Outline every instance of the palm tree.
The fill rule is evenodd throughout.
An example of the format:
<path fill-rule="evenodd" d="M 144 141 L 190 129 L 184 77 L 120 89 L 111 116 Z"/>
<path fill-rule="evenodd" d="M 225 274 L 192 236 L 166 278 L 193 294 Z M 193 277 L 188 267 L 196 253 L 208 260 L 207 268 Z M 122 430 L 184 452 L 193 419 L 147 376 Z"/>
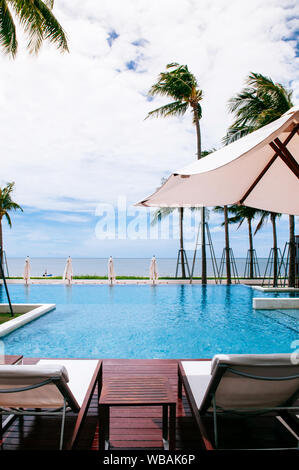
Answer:
<path fill-rule="evenodd" d="M 234 224 L 238 223 L 238 230 L 246 219 L 248 225 L 249 247 L 249 277 L 252 279 L 254 275 L 254 271 L 253 266 L 254 266 L 253 253 L 253 240 L 252 223 L 254 219 L 255 219 L 257 215 L 262 215 L 262 211 L 254 208 L 243 206 L 233 205 L 228 208 L 228 213 L 232 216 L 227 218 L 228 224 Z"/>
<path fill-rule="evenodd" d="M 149 96 L 166 96 L 175 100 L 150 112 L 147 117 L 158 117 L 181 116 L 185 114 L 190 107 L 193 115 L 193 122 L 196 128 L 197 156 L 198 160 L 202 157 L 201 150 L 201 136 L 199 120 L 201 119 L 202 113 L 200 102 L 202 99 L 202 90 L 199 89 L 197 81 L 195 77 L 189 70 L 187 65 L 180 65 L 177 63 L 171 63 L 166 66 L 166 72 L 160 73 L 158 80 L 151 88 L 149 92 Z M 202 208 L 202 216 L 201 220 L 202 226 L 202 285 L 207 283 L 206 255 L 205 232 L 205 208 Z M 181 212 L 183 215 L 183 207 Z"/>
<path fill-rule="evenodd" d="M 257 73 L 250 73 L 246 81 L 246 87 L 239 93 L 230 99 L 228 105 L 229 111 L 235 115 L 235 120 L 228 129 L 227 133 L 223 140 L 226 145 L 248 134 L 253 131 L 266 125 L 279 118 L 293 106 L 292 99 L 292 91 L 287 89 L 282 85 L 278 83 L 274 83 L 270 78 Z"/>
<path fill-rule="evenodd" d="M 27 48 L 30 53 L 38 53 L 44 40 L 48 40 L 50 43 L 54 43 L 59 50 L 64 51 L 68 51 L 68 47 L 66 35 L 62 27 L 52 12 L 54 0 L 0 0 L 0 44 L 4 52 L 14 58 L 16 55 L 18 47 L 18 43 L 14 18 L 15 16 L 18 20 L 28 38 Z"/>
<path fill-rule="evenodd" d="M 10 211 L 23 210 L 19 205 L 12 200 L 12 193 L 14 189 L 14 182 L 10 183 L 7 183 L 5 187 L 0 189 L 0 245 L 1 257 L 0 261 L 3 265 L 3 240 L 2 225 L 2 221 L 3 217 L 5 217 L 10 228 L 12 227 L 11 219 L 9 213 Z"/>
<path fill-rule="evenodd" d="M 275 83 L 272 79 L 261 74 L 251 72 L 246 81 L 246 85 L 244 89 L 230 100 L 228 105 L 229 109 L 235 116 L 235 120 L 229 128 L 226 135 L 222 141 L 226 144 L 230 143 L 251 132 L 279 118 L 293 106 L 292 99 L 292 91 L 287 89 L 279 83 Z M 290 250 L 289 273 L 289 286 L 295 287 L 295 227 L 295 222 L 294 215 L 289 215 L 290 236 L 289 241 Z M 276 221 L 276 216 L 272 216 L 273 220 Z M 276 232 L 274 237 L 277 238 Z"/>
<path fill-rule="evenodd" d="M 180 244 L 181 266 L 182 274 L 182 278 L 185 279 L 186 277 L 185 265 L 184 258 L 184 246 L 183 227 L 183 223 L 184 211 L 182 207 L 177 208 L 171 207 L 164 207 L 156 210 L 153 216 L 151 223 L 153 225 L 157 224 L 159 221 L 167 217 L 176 210 L 180 211 L 179 212 L 179 228 Z"/>
<path fill-rule="evenodd" d="M 266 222 L 270 219 L 272 225 L 273 245 L 273 286 L 277 288 L 278 282 L 278 256 L 277 237 L 276 220 L 281 217 L 282 214 L 280 214 L 272 212 L 265 211 L 261 211 L 262 214 L 259 222 L 256 227 L 255 234 L 259 231 Z"/>
<path fill-rule="evenodd" d="M 225 204 L 225 206 L 218 206 L 214 207 L 214 212 L 219 212 L 224 214 L 224 221 L 222 225 L 224 226 L 225 230 L 225 250 L 226 270 L 226 274 L 227 284 L 230 285 L 231 283 L 231 269 L 230 250 L 229 235 L 229 231 L 228 224 L 229 226 L 228 217 L 228 208 Z"/>

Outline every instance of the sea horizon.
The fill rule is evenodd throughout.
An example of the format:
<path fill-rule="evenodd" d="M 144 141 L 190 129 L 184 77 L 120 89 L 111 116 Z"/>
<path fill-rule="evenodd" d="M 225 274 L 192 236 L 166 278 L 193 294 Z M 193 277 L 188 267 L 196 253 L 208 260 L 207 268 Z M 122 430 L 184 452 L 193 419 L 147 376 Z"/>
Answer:
<path fill-rule="evenodd" d="M 151 258 L 147 257 L 142 258 L 128 257 L 113 257 L 116 276 L 136 276 L 145 277 L 149 276 L 149 269 Z M 62 276 L 64 270 L 67 257 L 30 257 L 31 277 L 39 277 L 45 274 L 55 276 Z M 73 271 L 75 276 L 93 275 L 98 276 L 107 276 L 107 269 L 108 255 L 106 258 L 102 257 L 72 257 L 72 261 Z M 167 257 L 163 258 L 157 257 L 158 272 L 160 277 L 174 277 L 176 272 L 177 257 Z M 7 266 L 5 266 L 5 274 L 9 277 L 22 277 L 24 269 L 25 257 L 7 257 Z M 238 274 L 241 278 L 244 274 L 246 262 L 246 257 L 235 258 Z M 263 277 L 268 258 L 258 258 L 259 267 L 261 276 Z M 198 256 L 196 260 L 194 272 L 195 277 L 201 275 L 201 258 Z M 210 278 L 214 275 L 213 265 L 211 258 L 207 258 L 207 273 Z M 193 261 L 193 256 L 187 257 L 190 271 Z M 219 269 L 221 258 L 216 258 Z M 178 274 L 180 277 L 180 265 Z"/>

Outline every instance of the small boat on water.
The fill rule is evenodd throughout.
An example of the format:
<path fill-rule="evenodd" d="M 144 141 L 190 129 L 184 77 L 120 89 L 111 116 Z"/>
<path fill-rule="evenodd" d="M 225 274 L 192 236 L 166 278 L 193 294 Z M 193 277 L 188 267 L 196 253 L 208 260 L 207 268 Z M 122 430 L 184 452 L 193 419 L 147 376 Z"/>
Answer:
<path fill-rule="evenodd" d="M 47 271 L 47 269 L 45 269 L 45 271 L 42 276 L 43 277 L 52 277 L 53 275 L 52 274 L 48 274 Z"/>

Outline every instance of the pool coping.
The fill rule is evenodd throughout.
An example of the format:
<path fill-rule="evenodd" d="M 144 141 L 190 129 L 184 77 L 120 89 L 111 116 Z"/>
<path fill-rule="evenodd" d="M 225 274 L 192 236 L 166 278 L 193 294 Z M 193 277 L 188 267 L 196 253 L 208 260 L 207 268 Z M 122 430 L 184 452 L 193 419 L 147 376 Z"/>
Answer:
<path fill-rule="evenodd" d="M 292 309 L 299 309 L 299 297 L 295 298 L 274 298 L 270 297 L 266 298 L 262 298 L 256 297 L 257 298 L 253 298 L 253 302 L 252 303 L 253 309 L 265 310 Z"/>
<path fill-rule="evenodd" d="M 275 292 L 279 293 L 284 292 L 299 292 L 299 288 L 289 287 L 271 287 L 255 286 L 254 288 L 263 292 Z"/>
<path fill-rule="evenodd" d="M 153 284 L 153 282 L 147 279 L 126 279 L 122 280 L 120 279 L 115 281 L 112 285 L 164 285 L 170 284 L 187 285 L 203 285 L 200 279 L 194 279 L 190 284 L 190 279 L 159 279 Z M 32 279 L 29 285 L 26 285 L 24 279 L 8 279 L 5 281 L 9 284 L 23 285 L 26 287 L 30 288 L 30 285 L 64 285 L 69 286 L 69 284 L 64 281 L 60 279 Z M 111 283 L 106 279 L 101 280 L 91 279 L 76 279 L 72 281 L 71 285 L 111 285 Z M 241 279 L 239 284 L 256 288 L 261 287 L 255 284 L 258 282 L 256 279 L 254 280 Z M 208 279 L 207 282 L 208 285 L 227 285 L 226 280 L 223 279 L 221 284 L 217 283 L 214 279 Z M 240 285 L 234 283 L 230 285 Z"/>
<path fill-rule="evenodd" d="M 6 322 L 0 326 L 0 337 L 3 337 L 30 322 L 34 320 L 56 308 L 56 304 L 23 304 L 18 304 L 14 303 L 12 306 L 14 313 L 23 313 L 20 317 L 14 318 Z M 8 304 L 1 304 L 0 307 L 8 309 L 9 308 Z M 29 309 L 28 308 L 32 307 L 32 309 L 26 313 L 22 312 Z"/>

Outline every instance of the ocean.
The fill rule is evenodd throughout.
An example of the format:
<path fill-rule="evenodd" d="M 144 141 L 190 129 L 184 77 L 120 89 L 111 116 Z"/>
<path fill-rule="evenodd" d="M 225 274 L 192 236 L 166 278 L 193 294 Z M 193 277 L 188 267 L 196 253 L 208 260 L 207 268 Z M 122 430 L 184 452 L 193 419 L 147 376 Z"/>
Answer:
<path fill-rule="evenodd" d="M 149 276 L 149 272 L 150 258 L 114 258 L 115 276 L 136 276 L 145 277 Z M 81 276 L 88 275 L 107 276 L 107 265 L 108 259 L 102 258 L 72 258 L 74 275 Z M 41 276 L 46 272 L 55 276 L 62 276 L 66 262 L 66 258 L 30 258 L 31 272 L 31 277 L 37 277 Z M 159 277 L 171 277 L 175 276 L 177 259 L 173 258 L 157 258 Z M 19 277 L 23 275 L 25 258 L 7 258 L 8 272 L 5 268 L 5 274 L 14 277 Z M 246 262 L 246 258 L 235 258 L 238 276 L 243 276 Z M 266 268 L 267 258 L 259 258 L 258 262 L 261 276 L 263 276 Z M 198 258 L 195 265 L 194 276 L 200 276 L 201 272 L 201 259 Z M 211 259 L 207 259 L 207 272 L 209 277 L 213 277 L 213 268 Z M 193 258 L 188 259 L 190 270 L 191 270 Z M 218 268 L 221 260 L 217 259 Z M 180 270 L 178 275 L 180 276 Z"/>

